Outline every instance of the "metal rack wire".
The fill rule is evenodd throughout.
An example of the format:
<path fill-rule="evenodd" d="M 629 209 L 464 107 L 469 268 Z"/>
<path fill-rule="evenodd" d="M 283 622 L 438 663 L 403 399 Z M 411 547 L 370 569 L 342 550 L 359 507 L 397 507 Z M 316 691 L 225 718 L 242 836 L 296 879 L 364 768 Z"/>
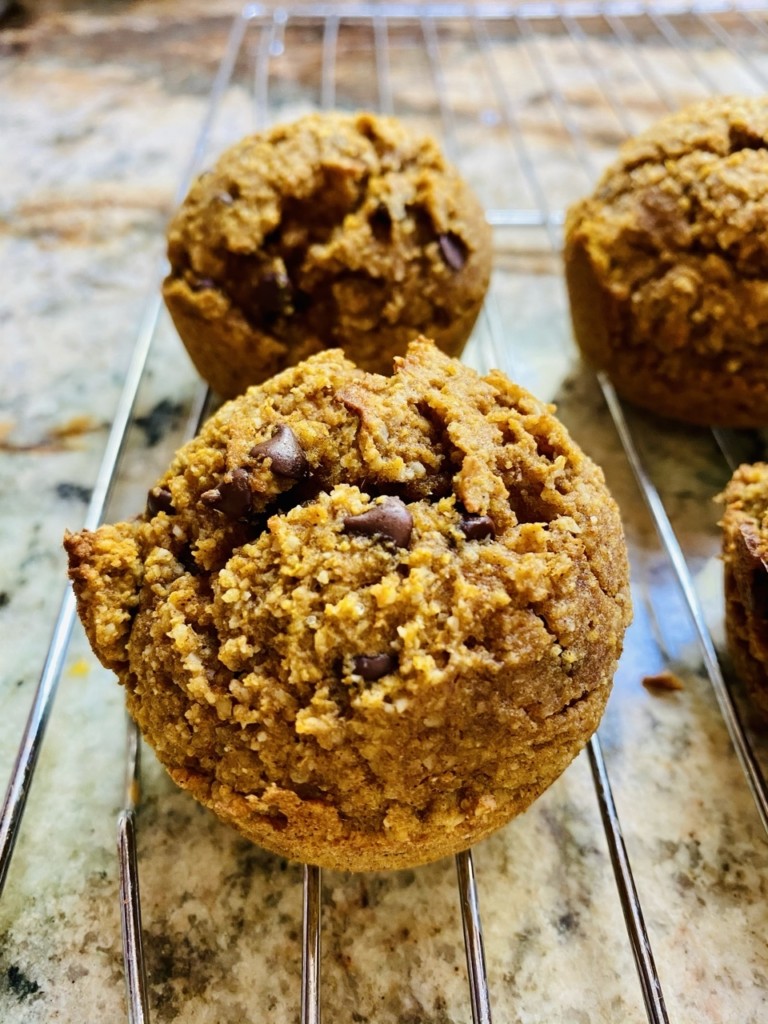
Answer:
<path fill-rule="evenodd" d="M 205 156 L 222 99 L 235 80 L 249 80 L 255 125 L 265 124 L 292 108 L 287 82 L 300 85 L 299 103 L 320 108 L 363 105 L 433 123 L 449 155 L 473 175 L 497 234 L 499 252 L 516 260 L 557 258 L 564 205 L 587 189 L 618 140 L 682 101 L 720 89 L 724 59 L 741 91 L 760 91 L 768 81 L 768 19 L 761 5 L 712 2 L 644 4 L 626 1 L 616 3 L 431 5 L 383 4 L 321 4 L 292 8 L 247 7 L 234 23 L 180 196 Z M 688 561 L 643 451 L 642 436 L 603 375 L 597 381 L 618 438 L 681 592 L 707 674 L 762 823 L 768 830 L 768 793 L 759 762 L 726 681 Z M 591 773 L 648 1021 L 658 1024 L 669 1020 L 600 740 L 596 734 L 587 749 Z M 66 591 L 0 817 L 0 889 L 2 893 L 75 618 L 74 599 Z M 125 804 L 118 827 L 123 939 L 130 1022 L 149 1022 L 149 1002 L 143 951 L 135 820 L 140 795 L 138 734 L 129 724 Z M 160 299 L 152 299 L 142 324 L 84 525 L 93 530 L 101 520 L 117 476 L 135 401 L 156 329 Z M 456 858 L 473 1022 L 491 1022 L 491 1009 L 472 853 Z M 304 868 L 301 1010 L 302 1024 L 320 1024 L 320 948 L 322 879 L 318 868 Z M 498 364 L 514 373 L 498 295 L 492 294 L 468 357 L 480 367 Z M 481 110 L 459 101 L 447 62 L 446 52 L 460 53 L 465 64 L 481 68 L 494 106 Z M 514 167 L 511 188 L 484 188 L 484 170 L 468 151 L 490 140 Z M 552 138 L 531 123 L 531 111 L 519 103 L 514 88 L 523 67 L 538 82 Z M 373 94 L 340 71 L 342 57 L 373 62 Z M 404 86 L 399 64 L 404 53 L 420 64 L 419 90 Z M 724 431 L 715 436 L 729 464 L 736 462 L 738 444 Z M 578 87 L 564 86 L 560 60 L 577 72 Z M 299 70 L 282 72 L 295 47 L 299 52 Z M 718 58 L 718 76 L 711 74 L 706 56 Z"/>

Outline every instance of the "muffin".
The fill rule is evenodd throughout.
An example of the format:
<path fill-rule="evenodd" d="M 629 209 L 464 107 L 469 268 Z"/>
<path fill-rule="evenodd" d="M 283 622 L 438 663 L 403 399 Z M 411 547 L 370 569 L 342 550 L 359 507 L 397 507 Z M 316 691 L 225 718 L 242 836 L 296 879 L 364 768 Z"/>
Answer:
<path fill-rule="evenodd" d="M 336 350 L 320 353 L 223 406 L 176 458 L 149 494 L 145 513 L 135 520 L 65 537 L 79 612 L 94 650 L 125 686 L 129 711 L 175 782 L 254 842 L 285 857 L 343 870 L 398 868 L 430 861 L 466 848 L 520 813 L 557 778 L 595 730 L 604 708 L 630 613 L 627 560 L 620 520 L 600 470 L 579 450 L 548 407 L 496 371 L 482 378 L 422 338 L 412 344 L 390 377 L 365 373 Z"/>
<path fill-rule="evenodd" d="M 567 213 L 565 232 L 565 269 L 576 341 L 587 360 L 610 377 L 620 395 L 643 407 L 691 423 L 743 427 L 768 423 L 768 96 L 753 98 L 719 97 L 702 101 L 664 119 L 622 147 L 617 162 L 605 172 L 593 195 L 575 204 Z"/>
<path fill-rule="evenodd" d="M 363 114 L 317 113 L 245 138 L 223 153 L 214 168 L 199 177 L 168 226 L 169 273 L 163 285 L 163 296 L 180 336 L 201 376 L 223 397 L 232 397 L 318 351 L 339 346 L 365 370 L 389 374 L 394 356 L 404 354 L 408 342 L 419 333 L 428 334 L 447 353 L 458 356 L 470 334 L 483 301 L 491 270 L 491 233 L 477 198 L 429 137 L 413 134 L 395 119 Z"/>
<path fill-rule="evenodd" d="M 752 465 L 742 465 L 735 472 L 722 497 L 726 507 L 722 523 L 725 594 L 725 618 L 727 642 L 734 665 L 754 706 L 763 717 L 768 717 L 768 464 L 760 463 Z"/>

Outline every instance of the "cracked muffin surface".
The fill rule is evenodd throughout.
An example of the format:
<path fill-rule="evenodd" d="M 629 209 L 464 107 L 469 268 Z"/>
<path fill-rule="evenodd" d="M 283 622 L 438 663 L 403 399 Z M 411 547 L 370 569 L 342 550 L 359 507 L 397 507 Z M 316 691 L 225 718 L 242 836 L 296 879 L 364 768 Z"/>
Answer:
<path fill-rule="evenodd" d="M 619 516 L 600 470 L 580 451 L 548 407 L 495 370 L 484 378 L 419 338 L 388 378 L 359 370 L 338 351 L 323 352 L 222 406 L 151 490 L 141 518 L 65 537 L 79 612 L 95 652 L 125 685 L 129 710 L 175 781 L 254 842 L 287 857 L 347 871 L 413 866 L 467 848 L 523 810 L 556 779 L 591 736 L 602 714 L 631 612 L 626 552 Z"/>
<path fill-rule="evenodd" d="M 394 118 L 332 112 L 316 114 L 246 137 L 223 153 L 214 167 L 198 177 L 168 228 L 168 255 L 172 267 L 162 287 L 166 304 L 196 368 L 218 393 L 229 398 L 320 350 L 339 346 L 365 370 L 389 374 L 394 356 L 404 354 L 408 342 L 419 333 L 430 335 L 450 355 L 460 354 L 484 300 L 491 269 L 491 233 L 477 198 L 430 137 L 415 134 Z"/>
<path fill-rule="evenodd" d="M 617 162 L 605 172 L 593 195 L 578 202 L 567 213 L 565 233 L 565 266 L 575 337 L 588 362 L 607 372 L 621 395 L 653 411 L 693 423 L 738 426 L 763 425 L 768 422 L 768 97 L 720 97 L 704 100 L 666 118 L 623 146 Z"/>
<path fill-rule="evenodd" d="M 732 660 L 754 706 L 764 719 L 768 719 L 768 463 L 743 464 L 737 468 L 721 498 L 726 508 L 722 520 L 726 636 Z"/>

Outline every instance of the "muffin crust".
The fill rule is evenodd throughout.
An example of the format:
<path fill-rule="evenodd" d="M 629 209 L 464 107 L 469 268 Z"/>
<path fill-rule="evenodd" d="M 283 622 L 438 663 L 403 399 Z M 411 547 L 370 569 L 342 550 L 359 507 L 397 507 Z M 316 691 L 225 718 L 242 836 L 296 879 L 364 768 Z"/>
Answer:
<path fill-rule="evenodd" d="M 622 147 L 617 162 L 605 172 L 593 195 L 578 202 L 567 213 L 565 233 L 565 266 L 575 338 L 586 360 L 609 375 L 620 394 L 640 406 L 690 423 L 750 426 L 768 423 L 768 98 L 715 97 L 693 105 L 665 119 Z"/>
<path fill-rule="evenodd" d="M 420 332 L 431 336 L 448 354 L 459 355 L 472 329 L 488 286 L 491 263 L 491 234 L 479 202 L 453 166 L 446 162 L 433 138 L 413 134 L 394 118 L 332 112 L 312 115 L 245 138 L 226 151 L 211 170 L 199 176 L 168 228 L 168 252 L 171 269 L 162 289 L 168 309 L 198 371 L 222 397 L 230 397 L 325 348 L 340 346 L 362 369 L 390 373 L 394 356 L 404 354 L 408 342 Z"/>
<path fill-rule="evenodd" d="M 151 492 L 147 512 L 136 520 L 66 537 L 78 609 L 95 651 L 125 686 L 129 710 L 175 781 L 254 842 L 288 857 L 340 869 L 367 870 L 420 864 L 466 848 L 524 810 L 561 773 L 594 731 L 604 708 L 630 613 L 627 559 L 618 513 L 599 469 L 581 452 L 548 408 L 496 371 L 482 378 L 423 339 L 413 343 L 391 378 L 364 373 L 335 351 L 319 354 L 225 405 L 181 451 Z"/>

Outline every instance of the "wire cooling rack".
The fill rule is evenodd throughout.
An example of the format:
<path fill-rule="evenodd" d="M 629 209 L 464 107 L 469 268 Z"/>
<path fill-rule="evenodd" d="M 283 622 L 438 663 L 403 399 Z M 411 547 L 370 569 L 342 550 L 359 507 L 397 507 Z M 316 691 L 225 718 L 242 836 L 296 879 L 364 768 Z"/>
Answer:
<path fill-rule="evenodd" d="M 762 93 L 768 81 L 768 16 L 762 6 L 719 3 L 678 4 L 619 2 L 559 4 L 327 5 L 287 8 L 247 7 L 233 25 L 187 175 L 178 192 L 223 143 L 251 129 L 313 109 L 366 108 L 397 115 L 440 136 L 446 150 L 479 192 L 495 234 L 496 260 L 492 290 L 465 358 L 482 370 L 497 365 L 544 398 L 557 398 L 562 418 L 607 470 L 610 484 L 620 490 L 630 546 L 637 619 L 619 677 L 652 675 L 655 662 L 705 680 L 714 695 L 715 728 L 727 733 L 757 820 L 768 829 L 768 796 L 762 770 L 766 751 L 718 657 L 720 597 L 710 578 L 716 539 L 713 514 L 699 513 L 691 529 L 691 510 L 713 495 L 738 462 L 762 450 L 760 438 L 743 433 L 686 430 L 625 409 L 605 377 L 592 378 L 574 359 L 559 266 L 563 212 L 569 203 L 592 188 L 599 170 L 612 158 L 621 139 L 689 100 L 715 92 Z M 675 971 L 660 979 L 628 852 L 661 825 L 631 798 L 643 789 L 641 747 L 652 746 L 656 760 L 676 757 L 670 735 L 622 737 L 622 718 L 609 712 L 599 735 L 607 735 L 608 757 L 600 736 L 593 737 L 586 754 L 639 988 L 636 1007 L 653 1023 L 669 1021 L 668 1002 L 687 1020 L 694 1004 L 700 1020 L 758 1021 L 760 980 L 725 1011 L 710 1000 L 692 1001 Z M 143 947 L 137 847 L 140 741 L 129 724 L 124 807 L 118 827 L 123 948 L 130 1022 L 149 1022 L 152 1011 L 152 969 Z M 0 892 L 4 886 L 76 616 L 73 597 L 65 593 L 2 811 L 0 826 Z M 84 526 L 94 529 L 102 519 L 121 469 L 137 396 L 158 330 L 159 300 L 153 297 L 140 330 Z M 470 851 L 456 857 L 458 900 L 464 932 L 471 1018 L 475 1023 L 492 1021 L 492 991 L 500 987 L 486 966 L 473 855 Z M 296 1005 L 302 1024 L 319 1023 L 323 882 L 319 868 L 303 868 L 302 970 Z M 633 843 L 626 843 L 607 765 L 619 776 Z M 625 1020 L 593 996 L 593 1016 L 570 1016 L 564 1001 L 559 1020 Z M 389 1010 L 388 1020 L 452 1021 L 443 1006 L 443 1016 Z M 542 1019 L 527 1015 L 524 989 L 516 1000 L 515 1020 Z M 618 704 L 620 714 L 636 714 L 637 695 Z M 212 397 L 201 393 L 195 424 L 204 418 Z M 653 915 L 661 934 L 659 899 L 652 899 Z M 765 842 L 759 826 L 749 833 L 754 843 Z M 566 835 L 565 824 L 554 821 L 553 832 Z M 662 935 L 666 962 L 672 942 Z M 587 990 L 589 964 L 580 965 Z"/>

